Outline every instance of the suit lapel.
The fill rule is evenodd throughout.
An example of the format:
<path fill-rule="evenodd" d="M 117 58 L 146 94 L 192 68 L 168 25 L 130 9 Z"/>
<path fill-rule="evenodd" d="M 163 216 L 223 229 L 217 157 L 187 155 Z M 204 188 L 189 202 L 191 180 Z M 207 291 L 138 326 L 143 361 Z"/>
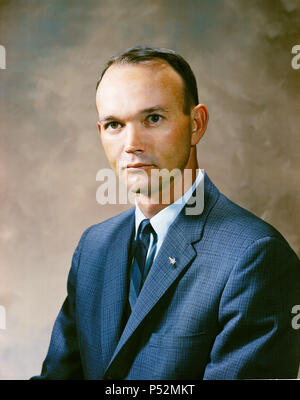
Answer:
<path fill-rule="evenodd" d="M 102 357 L 104 365 L 107 365 L 116 347 L 122 332 L 123 323 L 123 319 L 125 315 L 126 301 L 128 295 L 127 278 L 127 268 L 130 256 L 130 251 L 131 239 L 134 232 L 134 227 L 135 217 L 133 208 L 122 222 L 116 226 L 113 233 L 106 264 L 104 267 L 104 275 L 103 288 L 101 300 L 101 319 L 100 323 L 102 347 Z"/>
<path fill-rule="evenodd" d="M 180 275 L 182 271 L 190 265 L 196 256 L 196 252 L 193 246 L 193 243 L 200 240 L 205 222 L 209 212 L 217 200 L 219 195 L 218 189 L 214 186 L 205 172 L 204 179 L 205 188 L 204 191 L 204 209 L 201 215 L 186 215 L 185 210 L 182 211 L 170 227 L 166 237 L 152 266 L 138 298 L 115 350 L 106 370 L 106 374 L 120 353 L 120 351 L 126 344 L 138 327 Z M 171 263 L 169 257 L 176 259 L 175 264 Z M 110 313 L 111 317 L 114 314 Z"/>

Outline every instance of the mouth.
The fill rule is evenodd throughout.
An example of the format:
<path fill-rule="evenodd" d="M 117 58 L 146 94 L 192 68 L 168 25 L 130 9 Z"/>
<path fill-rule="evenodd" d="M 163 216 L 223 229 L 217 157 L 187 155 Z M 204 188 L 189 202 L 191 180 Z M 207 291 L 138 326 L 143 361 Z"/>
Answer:
<path fill-rule="evenodd" d="M 130 163 L 132 164 L 127 164 L 126 169 L 129 170 L 139 170 L 144 169 L 142 170 L 148 169 L 155 166 L 154 164 L 138 163 Z"/>

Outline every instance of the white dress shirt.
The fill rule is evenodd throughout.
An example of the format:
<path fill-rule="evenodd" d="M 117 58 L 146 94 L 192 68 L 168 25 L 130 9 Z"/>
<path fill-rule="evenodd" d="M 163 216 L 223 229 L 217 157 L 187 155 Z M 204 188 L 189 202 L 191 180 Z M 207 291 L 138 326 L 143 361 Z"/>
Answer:
<path fill-rule="evenodd" d="M 157 235 L 156 250 L 154 247 L 152 250 L 153 242 L 153 234 L 150 235 L 150 242 L 147 255 L 145 267 L 147 271 L 147 259 L 149 254 L 153 251 L 155 252 L 153 260 L 156 257 L 165 237 L 170 226 L 179 214 L 193 193 L 195 189 L 198 185 L 204 185 L 204 170 L 199 169 L 197 176 L 192 186 L 185 192 L 183 196 L 159 212 L 150 219 L 150 222 L 153 228 Z M 142 212 L 138 205 L 135 201 L 136 206 L 135 215 L 135 233 L 136 235 L 140 224 L 142 220 L 147 219 Z"/>

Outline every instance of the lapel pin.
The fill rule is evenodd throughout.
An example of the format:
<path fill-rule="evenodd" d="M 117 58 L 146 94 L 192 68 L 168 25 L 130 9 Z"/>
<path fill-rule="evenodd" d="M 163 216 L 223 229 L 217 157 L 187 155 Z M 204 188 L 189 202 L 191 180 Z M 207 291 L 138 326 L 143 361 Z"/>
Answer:
<path fill-rule="evenodd" d="M 172 257 L 169 257 L 169 261 L 171 265 L 172 264 L 174 266 L 176 262 L 176 259 Z"/>

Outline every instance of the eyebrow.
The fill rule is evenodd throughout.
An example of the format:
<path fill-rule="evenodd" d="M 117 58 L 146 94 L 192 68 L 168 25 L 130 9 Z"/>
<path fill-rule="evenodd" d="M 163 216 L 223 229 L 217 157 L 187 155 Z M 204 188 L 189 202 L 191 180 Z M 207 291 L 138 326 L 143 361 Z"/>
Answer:
<path fill-rule="evenodd" d="M 166 108 L 158 105 L 148 108 L 144 109 L 138 112 L 138 114 L 149 114 L 151 113 L 160 111 L 161 112 L 168 112 L 170 111 Z M 112 115 L 109 115 L 99 120 L 100 123 L 104 123 L 110 121 L 117 121 L 121 118 L 116 117 Z"/>
<path fill-rule="evenodd" d="M 169 110 L 166 108 L 158 105 L 156 106 L 145 109 L 140 112 L 142 114 L 148 113 L 152 113 L 156 111 L 168 112 Z"/>

